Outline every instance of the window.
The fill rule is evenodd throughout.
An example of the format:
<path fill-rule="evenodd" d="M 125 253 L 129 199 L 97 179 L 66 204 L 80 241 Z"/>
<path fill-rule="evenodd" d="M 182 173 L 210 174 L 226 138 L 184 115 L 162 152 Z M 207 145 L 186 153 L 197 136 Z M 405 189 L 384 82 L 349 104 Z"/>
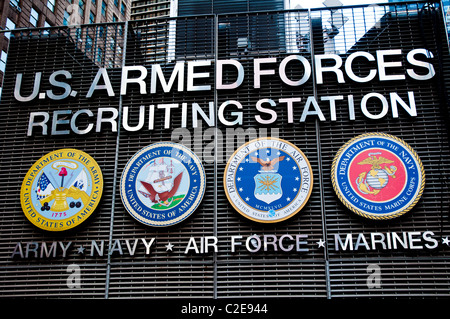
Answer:
<path fill-rule="evenodd" d="M 89 17 L 89 19 L 90 23 L 94 23 L 95 21 L 95 17 L 93 12 L 91 10 Z"/>
<path fill-rule="evenodd" d="M 47 6 L 53 13 L 55 10 L 55 1 L 57 0 L 48 0 L 47 2 Z"/>
<path fill-rule="evenodd" d="M 103 57 L 103 49 L 99 47 L 98 50 L 97 57 L 97 61 L 98 63 L 102 63 Z"/>
<path fill-rule="evenodd" d="M 119 1 L 118 0 L 114 0 L 114 4 L 117 8 L 119 4 Z"/>
<path fill-rule="evenodd" d="M 121 13 L 124 17 L 125 15 L 126 6 L 125 5 L 122 1 L 121 6 Z"/>
<path fill-rule="evenodd" d="M 113 13 L 112 22 L 117 22 L 118 20 L 117 16 L 114 14 Z"/>
<path fill-rule="evenodd" d="M 107 6 L 105 2 L 106 1 L 102 1 L 102 7 L 101 12 L 102 16 L 106 17 Z"/>
<path fill-rule="evenodd" d="M 63 25 L 67 26 L 68 25 L 69 25 L 70 16 L 68 12 L 65 10 L 64 12 Z"/>
<path fill-rule="evenodd" d="M 90 51 L 92 50 L 93 40 L 91 36 L 89 35 L 87 35 L 86 40 L 86 51 Z"/>
<path fill-rule="evenodd" d="M 52 26 L 46 21 L 44 23 L 44 27 L 48 28 Z M 42 33 L 45 35 L 49 35 L 49 30 L 46 30 Z"/>
<path fill-rule="evenodd" d="M 14 22 L 12 22 L 8 17 L 7 19 L 6 25 L 5 29 L 10 30 L 16 29 L 15 28 L 16 26 Z M 5 37 L 10 38 L 11 32 L 7 32 L 6 34 L 5 32 Z"/>
<path fill-rule="evenodd" d="M 93 0 L 91 1 L 92 5 L 96 6 L 96 0 Z"/>
<path fill-rule="evenodd" d="M 37 27 L 39 17 L 39 13 L 33 8 L 31 8 L 30 21 L 30 22 L 33 26 Z"/>
<path fill-rule="evenodd" d="M 117 28 L 118 32 L 120 36 L 123 36 L 124 31 L 123 26 L 124 25 L 118 25 Z M 114 14 L 113 16 L 113 21 L 116 22 L 118 21 L 118 19 Z"/>
<path fill-rule="evenodd" d="M 81 19 L 84 19 L 84 16 L 85 4 L 83 0 L 79 0 L 79 13 L 81 17 Z"/>
<path fill-rule="evenodd" d="M 110 47 L 111 51 L 114 51 L 116 46 L 116 40 L 114 38 L 110 38 Z"/>
<path fill-rule="evenodd" d="M 19 8 L 19 0 L 10 0 L 10 5 L 12 5 L 14 7 Z"/>
<path fill-rule="evenodd" d="M 107 35 L 105 33 L 105 32 L 104 28 L 105 29 L 103 26 L 99 26 L 97 29 L 98 31 L 98 35 L 101 39 L 102 38 Z"/>
<path fill-rule="evenodd" d="M 82 42 L 82 32 L 81 28 L 76 28 L 76 38 L 77 42 Z"/>
<path fill-rule="evenodd" d="M 4 51 L 1 52 L 0 61 L 0 71 L 5 72 L 6 63 L 7 57 L 7 53 Z"/>

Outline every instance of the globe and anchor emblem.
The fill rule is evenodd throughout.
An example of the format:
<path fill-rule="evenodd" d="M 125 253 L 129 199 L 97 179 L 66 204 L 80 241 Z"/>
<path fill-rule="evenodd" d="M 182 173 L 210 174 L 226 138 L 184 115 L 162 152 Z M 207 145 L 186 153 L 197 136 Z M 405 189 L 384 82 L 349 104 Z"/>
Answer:
<path fill-rule="evenodd" d="M 389 177 L 396 178 L 395 173 L 397 171 L 397 167 L 393 165 L 389 166 L 385 165 L 383 169 L 381 165 L 394 163 L 394 161 L 388 159 L 382 156 L 377 157 L 376 155 L 381 155 L 381 152 L 377 152 L 375 153 L 369 153 L 368 155 L 369 157 L 362 161 L 357 163 L 359 165 L 372 165 L 371 169 L 367 172 L 363 172 L 359 174 L 356 180 L 356 183 L 359 191 L 364 194 L 370 194 L 377 195 L 382 189 L 386 187 L 389 181 Z"/>
<path fill-rule="evenodd" d="M 332 184 L 337 196 L 349 210 L 363 217 L 376 220 L 385 220 L 399 217 L 411 210 L 418 202 L 423 192 L 425 185 L 425 172 L 424 167 L 418 155 L 410 145 L 403 140 L 395 136 L 381 132 L 372 132 L 360 135 L 351 139 L 340 148 L 334 157 L 331 172 Z"/>

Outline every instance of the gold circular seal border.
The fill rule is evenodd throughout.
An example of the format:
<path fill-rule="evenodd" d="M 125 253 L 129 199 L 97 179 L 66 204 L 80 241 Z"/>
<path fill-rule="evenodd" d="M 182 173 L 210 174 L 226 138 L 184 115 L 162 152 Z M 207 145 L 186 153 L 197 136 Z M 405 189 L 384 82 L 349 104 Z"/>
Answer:
<path fill-rule="evenodd" d="M 291 218 L 301 211 L 308 201 L 312 192 L 313 186 L 313 173 L 312 168 L 308 159 L 305 155 L 297 146 L 290 142 L 279 138 L 271 137 L 265 138 L 257 138 L 250 141 L 242 145 L 232 154 L 228 160 L 224 171 L 223 182 L 225 193 L 229 202 L 237 212 L 246 218 L 259 223 L 272 224 L 278 223 L 286 220 Z M 230 163 L 230 159 L 234 157 L 237 153 L 248 145 L 257 141 L 261 141 L 264 140 L 274 140 L 279 141 L 285 143 L 289 145 L 299 152 L 305 160 L 310 172 L 311 178 L 310 188 L 308 193 L 305 197 L 304 201 L 300 207 L 292 213 L 280 219 L 270 221 L 268 220 L 260 220 L 249 216 L 241 212 L 234 203 L 231 199 L 229 195 L 227 190 L 226 179 L 226 173 L 228 169 Z"/>
<path fill-rule="evenodd" d="M 70 230 L 78 226 L 90 217 L 95 210 L 99 203 L 103 192 L 103 177 L 102 172 L 97 162 L 88 154 L 82 151 L 75 149 L 59 149 L 46 154 L 34 163 L 28 171 L 23 180 L 21 188 L 20 197 L 22 210 L 29 221 L 34 225 L 42 230 L 54 232 Z M 91 169 L 82 161 L 76 159 L 77 163 L 82 164 L 90 174 L 92 186 L 92 191 L 89 197 L 89 203 L 95 200 L 93 204 L 89 206 L 90 210 L 85 213 L 86 209 L 81 210 L 76 214 L 69 218 L 58 220 L 52 220 L 45 217 L 35 209 L 34 205 L 27 205 L 27 199 L 31 203 L 31 198 L 32 186 L 43 167 L 37 168 L 38 164 L 47 158 L 58 153 L 64 153 L 63 157 L 60 157 L 54 160 L 49 161 L 49 164 L 55 161 L 64 160 L 75 160 L 71 157 L 67 157 L 67 153 L 74 153 L 74 156 L 78 155 L 82 155 L 85 159 L 89 161 L 89 166 L 95 170 L 100 180 L 98 184 L 94 186 L 94 175 Z M 49 227 L 37 221 L 38 217 L 47 222 L 57 224 L 63 223 L 63 227 Z M 30 186 L 25 185 L 32 173 L 37 170 L 36 176 L 33 178 Z M 97 198 L 93 198 L 94 191 L 98 191 Z M 33 218 L 30 214 L 32 211 L 36 216 Z M 71 221 L 70 225 L 66 224 Z M 29 194 L 28 197 L 24 195 Z"/>
<path fill-rule="evenodd" d="M 125 209 L 131 216 L 144 225 L 152 227 L 169 227 L 178 224 L 191 216 L 200 205 L 206 191 L 206 173 L 200 160 L 196 154 L 191 150 L 183 145 L 172 142 L 156 142 L 142 148 L 133 155 L 127 162 L 122 173 L 120 181 L 120 195 L 123 206 L 124 205 Z M 124 200 L 125 187 L 124 176 L 126 176 L 131 167 L 130 163 L 133 163 L 134 159 L 139 156 L 156 147 L 172 147 L 188 154 L 196 165 L 201 175 L 200 190 L 201 196 L 198 196 L 189 209 L 181 215 L 171 220 L 169 225 L 166 221 L 161 222 L 157 221 L 153 221 L 153 224 L 150 224 L 147 219 L 136 213 L 130 204 L 128 200 Z"/>
<path fill-rule="evenodd" d="M 386 220 L 393 219 L 397 217 L 401 216 L 408 212 L 415 206 L 422 196 L 425 185 L 425 171 L 422 162 L 419 157 L 415 150 L 407 143 L 402 139 L 392 135 L 384 133 L 378 132 L 372 132 L 359 135 L 351 139 L 340 148 L 333 159 L 331 172 L 332 184 L 335 192 L 337 196 L 344 205 L 349 209 L 356 214 L 369 219 L 376 220 Z M 392 139 L 398 142 L 410 151 L 411 155 L 415 158 L 420 168 L 421 179 L 421 183 L 419 191 L 416 197 L 412 203 L 407 207 L 399 212 L 384 215 L 372 214 L 364 212 L 355 208 L 351 205 L 348 202 L 343 196 L 340 190 L 337 185 L 335 175 L 336 169 L 336 165 L 337 161 L 341 154 L 348 146 L 356 141 L 367 137 L 384 137 Z"/>

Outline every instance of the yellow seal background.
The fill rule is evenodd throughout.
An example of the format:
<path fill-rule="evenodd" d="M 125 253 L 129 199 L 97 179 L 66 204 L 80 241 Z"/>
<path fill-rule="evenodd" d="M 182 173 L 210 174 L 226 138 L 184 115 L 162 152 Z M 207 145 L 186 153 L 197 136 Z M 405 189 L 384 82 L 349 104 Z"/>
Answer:
<path fill-rule="evenodd" d="M 20 196 L 22 209 L 28 220 L 38 228 L 48 231 L 55 231 L 55 232 L 68 230 L 74 228 L 84 222 L 95 210 L 101 198 L 103 189 L 103 178 L 101 170 L 98 164 L 91 156 L 86 153 L 76 149 L 60 149 L 49 153 L 37 160 L 29 170 L 26 175 L 22 183 Z M 33 203 L 31 196 L 35 196 L 35 191 L 34 187 L 36 179 L 40 177 L 42 169 L 53 163 L 62 160 L 66 160 L 75 162 L 85 167 L 86 171 L 89 175 L 92 186 L 91 193 L 89 196 L 88 205 L 85 205 L 79 212 L 68 218 L 56 220 L 43 216 L 40 210 L 37 210 Z"/>

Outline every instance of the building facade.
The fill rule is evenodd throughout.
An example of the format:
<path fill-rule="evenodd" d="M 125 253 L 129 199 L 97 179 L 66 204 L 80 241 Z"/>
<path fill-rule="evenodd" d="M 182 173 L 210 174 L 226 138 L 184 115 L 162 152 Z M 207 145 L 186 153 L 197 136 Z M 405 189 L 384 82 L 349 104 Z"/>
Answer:
<path fill-rule="evenodd" d="M 27 28 L 44 28 L 65 25 L 76 25 L 96 23 L 116 22 L 129 20 L 130 16 L 130 7 L 126 0 L 47 0 L 36 1 L 26 0 L 15 0 L 7 1 L 5 0 L 0 3 L 1 8 L 0 17 L 0 26 L 3 30 L 7 30 Z M 0 39 L 1 56 L 0 71 L 0 83 L 3 76 L 4 68 L 7 58 L 10 33 L 3 33 Z M 44 30 L 42 32 L 49 32 Z"/>
<path fill-rule="evenodd" d="M 131 0 L 131 20 L 137 20 L 153 18 L 158 17 L 168 17 L 172 15 L 170 13 L 171 9 L 171 1 L 163 0 Z"/>
<path fill-rule="evenodd" d="M 4 298 L 106 298 L 191 299 L 268 298 L 446 298 L 450 292 L 450 225 L 448 185 L 450 158 L 448 93 L 450 57 L 440 2 L 416 1 L 407 6 L 388 5 L 210 14 L 144 19 L 113 23 L 51 28 L 50 33 L 11 31 L 0 116 L 0 198 L 0 296 Z M 338 29 L 331 47 L 327 45 L 333 25 Z"/>

